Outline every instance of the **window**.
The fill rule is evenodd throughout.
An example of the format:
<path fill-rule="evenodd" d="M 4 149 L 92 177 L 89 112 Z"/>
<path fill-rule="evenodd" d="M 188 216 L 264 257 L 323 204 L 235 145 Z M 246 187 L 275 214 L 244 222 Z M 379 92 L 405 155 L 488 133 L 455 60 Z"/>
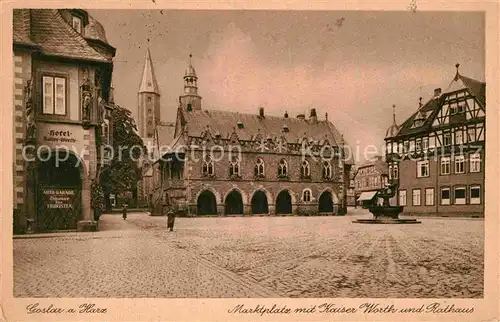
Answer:
<path fill-rule="evenodd" d="M 467 133 L 467 139 L 469 143 L 476 141 L 476 132 L 475 127 L 471 127 L 473 128 L 468 128 Z"/>
<path fill-rule="evenodd" d="M 331 179 L 332 177 L 332 168 L 330 162 L 326 161 L 323 164 L 323 178 L 327 180 Z"/>
<path fill-rule="evenodd" d="M 458 129 L 457 131 L 456 129 L 455 136 L 455 144 L 457 145 L 465 143 L 463 141 L 463 133 L 462 129 Z"/>
<path fill-rule="evenodd" d="M 311 200 L 311 190 L 309 189 L 304 189 L 302 194 L 302 198 L 303 202 L 310 202 Z"/>
<path fill-rule="evenodd" d="M 441 205 L 450 205 L 450 188 L 441 188 Z"/>
<path fill-rule="evenodd" d="M 422 148 L 424 151 L 428 149 L 429 147 L 429 139 L 428 137 L 424 137 L 422 140 Z"/>
<path fill-rule="evenodd" d="M 413 189 L 412 192 L 412 205 L 415 206 L 420 206 L 421 204 L 421 190 L 419 189 Z"/>
<path fill-rule="evenodd" d="M 441 160 L 441 173 L 442 175 L 446 175 L 450 174 L 451 170 L 451 161 L 450 157 L 442 157 Z"/>
<path fill-rule="evenodd" d="M 402 206 L 406 206 L 407 204 L 407 197 L 406 190 L 400 190 L 399 193 L 399 205 Z"/>
<path fill-rule="evenodd" d="M 265 173 L 264 168 L 264 162 L 260 157 L 255 164 L 254 173 L 256 177 L 264 177 Z"/>
<path fill-rule="evenodd" d="M 404 153 L 407 153 L 409 150 L 409 141 L 404 141 L 403 146 L 404 144 Z"/>
<path fill-rule="evenodd" d="M 43 76 L 43 114 L 66 115 L 66 79 L 59 77 Z"/>
<path fill-rule="evenodd" d="M 192 111 L 192 105 L 193 104 L 189 103 L 187 105 L 187 111 Z"/>
<path fill-rule="evenodd" d="M 470 186 L 470 204 L 479 204 L 481 203 L 480 196 L 480 186 L 478 185 L 473 185 L 475 186 Z"/>
<path fill-rule="evenodd" d="M 152 110 L 150 109 L 148 109 L 148 114 L 151 115 L 152 114 Z"/>
<path fill-rule="evenodd" d="M 409 142 L 409 152 L 414 152 L 415 150 L 415 141 L 413 140 Z"/>
<path fill-rule="evenodd" d="M 239 159 L 236 157 L 232 157 L 232 161 L 230 162 L 229 169 L 229 175 L 232 177 L 239 177 L 240 175 L 240 166 Z"/>
<path fill-rule="evenodd" d="M 75 30 L 79 33 L 81 34 L 82 32 L 82 19 L 78 17 L 74 16 L 72 16 L 72 25 Z"/>
<path fill-rule="evenodd" d="M 463 155 L 459 155 L 455 157 L 455 173 L 464 173 L 465 171 L 465 158 Z"/>
<path fill-rule="evenodd" d="M 210 156 L 206 155 L 203 161 L 202 170 L 202 174 L 205 176 L 213 176 L 214 174 L 214 164 L 213 160 Z"/>
<path fill-rule="evenodd" d="M 416 139 L 416 151 L 418 152 L 422 150 L 422 141 L 419 137 L 419 139 Z"/>
<path fill-rule="evenodd" d="M 283 159 L 281 159 L 278 165 L 278 177 L 286 177 L 287 175 L 287 164 L 285 160 Z"/>
<path fill-rule="evenodd" d="M 308 161 L 306 160 L 305 159 L 302 163 L 301 168 L 301 173 L 300 171 L 301 177 L 302 178 L 309 178 L 310 176 L 310 166 Z"/>
<path fill-rule="evenodd" d="M 389 170 L 388 172 L 389 180 L 392 180 L 393 170 L 393 165 L 389 165 Z"/>
<path fill-rule="evenodd" d="M 395 164 L 393 166 L 393 179 L 398 179 L 399 175 L 398 166 L 399 165 Z"/>
<path fill-rule="evenodd" d="M 466 188 L 464 187 L 455 187 L 454 192 L 454 204 L 461 205 L 465 204 L 466 202 Z"/>
<path fill-rule="evenodd" d="M 434 205 L 434 188 L 426 188 L 425 191 L 425 205 L 430 205 L 430 206 Z"/>
<path fill-rule="evenodd" d="M 147 98 L 147 102 L 151 102 L 152 99 L 149 95 Z"/>
<path fill-rule="evenodd" d="M 446 146 L 450 146 L 452 144 L 451 139 L 451 133 L 444 133 L 443 136 L 443 145 Z"/>
<path fill-rule="evenodd" d="M 429 175 L 429 160 L 424 160 L 422 161 L 418 161 L 417 164 L 417 177 L 428 177 Z"/>
<path fill-rule="evenodd" d="M 481 170 L 481 156 L 479 153 L 475 153 L 470 155 L 470 172 L 480 172 Z"/>
<path fill-rule="evenodd" d="M 432 137 L 429 137 L 428 147 L 431 148 L 435 148 L 436 146 L 436 137 L 434 136 L 430 136 Z"/>

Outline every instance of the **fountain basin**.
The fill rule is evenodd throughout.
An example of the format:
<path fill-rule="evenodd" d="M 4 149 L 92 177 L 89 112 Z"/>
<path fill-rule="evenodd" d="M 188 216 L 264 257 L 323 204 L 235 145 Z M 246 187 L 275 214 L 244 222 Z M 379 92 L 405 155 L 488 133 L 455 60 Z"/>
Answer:
<path fill-rule="evenodd" d="M 368 209 L 374 216 L 374 218 L 368 219 L 358 219 L 352 222 L 354 223 L 375 224 L 417 224 L 422 223 L 416 219 L 400 219 L 399 215 L 403 210 L 404 206 L 373 206 Z"/>

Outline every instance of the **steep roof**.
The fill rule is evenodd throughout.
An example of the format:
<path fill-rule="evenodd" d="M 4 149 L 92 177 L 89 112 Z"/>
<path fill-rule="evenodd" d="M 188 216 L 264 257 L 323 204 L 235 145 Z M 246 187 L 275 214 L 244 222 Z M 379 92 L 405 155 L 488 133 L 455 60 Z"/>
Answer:
<path fill-rule="evenodd" d="M 309 140 L 313 140 L 319 143 L 326 139 L 332 146 L 340 146 L 342 142 L 342 137 L 340 133 L 330 121 L 324 120 L 318 120 L 315 124 L 309 121 L 296 118 L 287 118 L 267 115 L 262 118 L 258 115 L 227 111 L 215 110 L 194 110 L 189 112 L 185 111 L 181 112 L 181 116 L 187 127 L 189 136 L 194 137 L 202 137 L 203 133 L 208 129 L 213 134 L 220 134 L 223 139 L 228 139 L 234 131 L 240 140 L 252 141 L 259 133 L 264 138 L 269 138 L 276 139 L 283 136 L 288 143 L 301 143 L 304 136 Z M 348 164 L 353 164 L 353 158 L 350 152 L 348 159 Z M 286 126 L 287 130 L 283 131 Z"/>
<path fill-rule="evenodd" d="M 85 27 L 84 36 L 87 40 L 88 39 L 98 40 L 106 44 L 109 44 L 103 27 L 97 20 L 90 15 L 88 15 L 88 18 L 89 22 Z"/>
<path fill-rule="evenodd" d="M 48 56 L 54 56 L 82 60 L 87 60 L 101 62 L 111 62 L 100 54 L 89 45 L 83 37 L 66 22 L 57 9 L 14 9 L 13 37 L 14 43 L 23 44 L 30 43 L 36 45 L 42 54 Z"/>
<path fill-rule="evenodd" d="M 165 146 L 172 142 L 174 138 L 175 124 L 171 123 L 161 122 L 156 126 L 157 134 L 157 142 L 159 146 Z"/>
<path fill-rule="evenodd" d="M 160 94 L 154 71 L 151 55 L 149 48 L 148 47 L 146 54 L 145 60 L 141 82 L 139 90 L 139 93 L 143 93 L 146 92 Z"/>
<path fill-rule="evenodd" d="M 30 39 L 30 31 L 31 17 L 29 9 L 13 9 L 13 42 L 16 44 L 32 46 L 38 46 Z"/>
<path fill-rule="evenodd" d="M 479 103 L 485 107 L 485 99 L 486 85 L 485 83 L 460 75 L 457 71 L 457 74 L 444 93 L 437 97 L 433 97 L 422 107 L 414 113 L 402 124 L 397 136 L 404 136 L 429 131 L 436 116 L 439 112 L 448 93 L 449 93 L 466 88 L 470 93 L 470 94 L 475 96 Z M 425 119 L 422 126 L 418 127 L 413 127 L 413 123 L 418 114 L 425 114 Z"/>

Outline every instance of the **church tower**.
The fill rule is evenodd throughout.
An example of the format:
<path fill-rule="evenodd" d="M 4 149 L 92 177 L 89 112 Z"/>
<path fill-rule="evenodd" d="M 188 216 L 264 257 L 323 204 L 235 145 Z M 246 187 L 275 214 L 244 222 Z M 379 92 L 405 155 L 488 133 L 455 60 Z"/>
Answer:
<path fill-rule="evenodd" d="M 201 110 L 201 101 L 202 97 L 198 93 L 198 89 L 197 82 L 198 78 L 194 69 L 191 60 L 192 56 L 190 53 L 189 65 L 185 71 L 184 80 L 184 94 L 179 97 L 179 102 L 183 110 L 187 111 L 196 110 Z"/>
<path fill-rule="evenodd" d="M 148 47 L 146 54 L 142 78 L 138 94 L 138 124 L 139 136 L 143 138 L 153 138 L 156 124 L 160 123 L 160 94 L 154 71 L 150 50 Z"/>

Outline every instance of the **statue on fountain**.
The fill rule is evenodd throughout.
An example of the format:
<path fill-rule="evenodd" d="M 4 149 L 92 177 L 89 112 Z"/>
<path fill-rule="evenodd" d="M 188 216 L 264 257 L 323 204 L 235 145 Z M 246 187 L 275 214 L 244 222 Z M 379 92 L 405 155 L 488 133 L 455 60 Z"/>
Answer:
<path fill-rule="evenodd" d="M 373 214 L 374 218 L 372 219 L 358 219 L 352 222 L 357 223 L 389 224 L 409 224 L 422 223 L 414 219 L 400 219 L 399 214 L 403 213 L 404 206 L 391 206 L 389 200 L 395 196 L 398 190 L 399 184 L 388 184 L 383 188 L 378 190 L 374 198 L 372 204 L 368 208 L 369 212 Z M 383 201 L 381 205 L 377 201 L 381 198 Z"/>

